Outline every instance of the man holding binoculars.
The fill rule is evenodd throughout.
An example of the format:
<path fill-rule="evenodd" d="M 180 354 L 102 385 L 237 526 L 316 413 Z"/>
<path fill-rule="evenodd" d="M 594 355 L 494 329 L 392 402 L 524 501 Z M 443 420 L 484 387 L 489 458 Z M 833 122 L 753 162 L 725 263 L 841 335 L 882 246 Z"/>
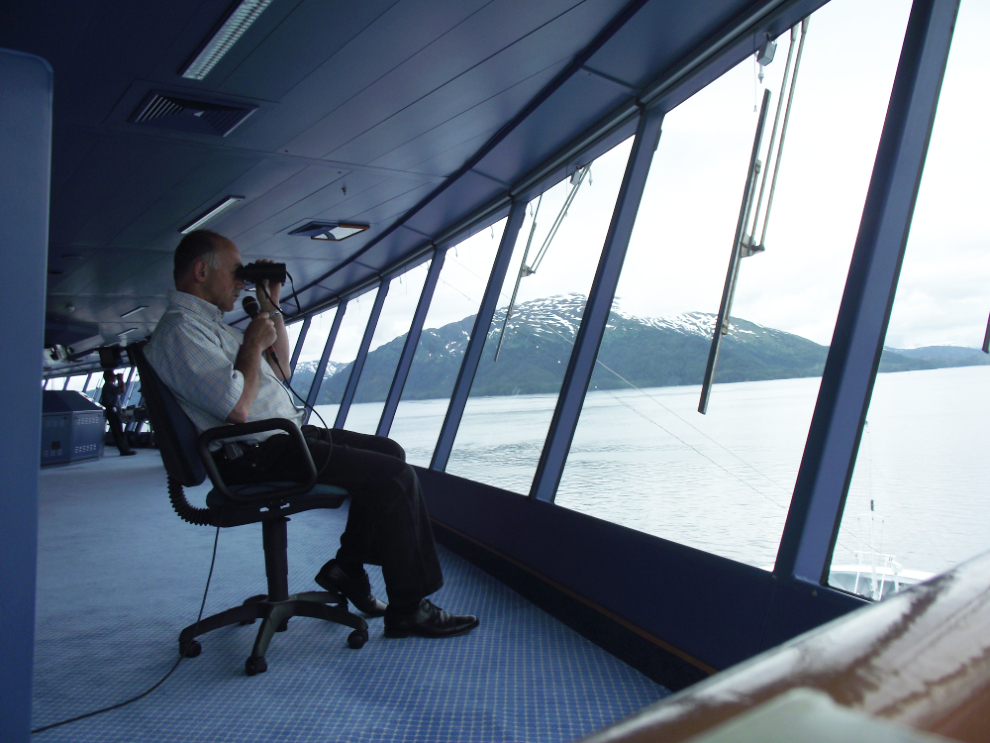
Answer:
<path fill-rule="evenodd" d="M 185 235 L 174 253 L 175 290 L 169 292 L 169 304 L 144 354 L 200 431 L 225 424 L 284 417 L 299 424 L 323 482 L 346 488 L 352 495 L 347 524 L 336 557 L 325 564 L 315 579 L 324 589 L 340 591 L 365 615 L 384 617 L 386 637 L 445 637 L 466 633 L 478 625 L 477 616 L 448 614 L 425 598 L 443 586 L 443 580 L 430 524 L 416 472 L 404 462 L 404 449 L 388 438 L 302 425 L 304 410 L 296 407 L 286 385 L 290 347 L 279 305 L 285 265 L 262 261 L 244 267 L 235 243 L 214 232 L 200 230 Z M 266 432 L 219 446 L 213 455 L 223 479 L 231 484 L 299 479 L 300 465 L 288 434 Z M 249 280 L 256 284 L 259 312 L 245 306 L 253 317 L 243 332 L 221 322 L 223 314 L 232 310 Z M 381 564 L 389 599 L 388 606 L 372 595 L 364 564 Z"/>

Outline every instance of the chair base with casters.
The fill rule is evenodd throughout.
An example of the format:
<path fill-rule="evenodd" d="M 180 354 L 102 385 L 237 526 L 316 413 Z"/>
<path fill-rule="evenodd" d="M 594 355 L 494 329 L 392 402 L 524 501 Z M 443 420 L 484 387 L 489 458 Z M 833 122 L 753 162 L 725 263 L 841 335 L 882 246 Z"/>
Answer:
<path fill-rule="evenodd" d="M 363 618 L 348 611 L 345 597 L 336 592 L 312 591 L 290 594 L 288 590 L 287 529 L 289 515 L 317 508 L 338 508 L 349 494 L 342 488 L 316 483 L 317 471 L 300 429 L 292 422 L 281 418 L 219 427 L 200 434 L 143 355 L 143 344 L 133 344 L 126 350 L 140 372 L 148 413 L 168 476 L 168 492 L 173 507 L 181 518 L 193 524 L 220 527 L 231 527 L 261 522 L 268 593 L 247 598 L 242 604 L 202 619 L 180 631 L 178 652 L 185 657 L 197 657 L 203 649 L 197 638 L 220 627 L 261 621 L 252 651 L 244 666 L 249 677 L 267 670 L 266 653 L 275 632 L 285 631 L 291 616 L 311 617 L 351 627 L 346 643 L 357 650 L 368 641 L 368 626 Z M 211 442 L 280 429 L 294 440 L 303 464 L 302 482 L 270 482 L 231 486 L 222 480 L 209 448 Z M 209 476 L 214 486 L 206 498 L 206 508 L 194 507 L 186 498 L 183 488 L 201 484 Z"/>
<path fill-rule="evenodd" d="M 267 670 L 265 655 L 275 632 L 285 631 L 290 617 L 301 616 L 321 619 L 350 627 L 353 631 L 348 635 L 347 642 L 352 649 L 360 649 L 368 640 L 368 626 L 364 619 L 348 611 L 346 599 L 339 593 L 323 591 L 311 591 L 293 594 L 288 593 L 287 536 L 288 517 L 276 510 L 272 516 L 261 521 L 262 525 L 268 593 L 250 597 L 241 604 L 201 620 L 183 629 L 179 636 L 179 653 L 190 658 L 198 656 L 203 648 L 196 638 L 216 629 L 236 624 L 246 625 L 262 619 L 251 654 L 245 662 L 245 671 L 249 677 Z M 253 514 L 238 513 L 237 504 L 215 504 L 223 497 L 212 490 L 207 501 L 217 518 L 214 525 L 232 526 L 250 522 L 242 519 Z M 312 495 L 316 498 L 329 497 L 339 502 L 342 498 L 340 489 L 327 486 L 316 486 L 316 491 L 335 491 L 325 494 L 318 492 Z M 289 506 L 284 511 L 293 513 L 303 509 Z"/>

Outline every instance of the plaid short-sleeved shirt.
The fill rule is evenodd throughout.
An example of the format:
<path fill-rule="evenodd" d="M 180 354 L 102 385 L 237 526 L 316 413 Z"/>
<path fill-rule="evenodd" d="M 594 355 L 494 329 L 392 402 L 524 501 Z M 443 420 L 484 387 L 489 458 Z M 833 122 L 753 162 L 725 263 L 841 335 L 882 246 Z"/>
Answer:
<path fill-rule="evenodd" d="M 169 305 L 159 322 L 145 351 L 145 356 L 162 380 L 175 395 L 182 408 L 200 431 L 227 424 L 227 417 L 240 398 L 244 382 L 243 375 L 233 367 L 244 336 L 243 332 L 222 322 L 223 312 L 213 304 L 187 293 L 173 290 L 168 293 Z M 276 376 L 268 364 L 262 362 L 258 394 L 248 413 L 248 421 L 281 417 L 303 425 L 303 410 L 293 404 L 291 394 Z M 259 442 L 276 432 L 265 432 L 240 439 L 251 442 Z"/>

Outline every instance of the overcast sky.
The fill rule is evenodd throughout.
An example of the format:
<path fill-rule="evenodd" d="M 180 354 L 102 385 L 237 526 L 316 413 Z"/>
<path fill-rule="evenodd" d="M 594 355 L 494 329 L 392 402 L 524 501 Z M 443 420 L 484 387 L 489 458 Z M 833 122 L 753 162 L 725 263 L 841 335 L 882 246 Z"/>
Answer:
<path fill-rule="evenodd" d="M 798 334 L 823 344 L 829 344 L 856 235 L 910 7 L 910 0 L 833 0 L 811 18 L 764 253 L 743 261 L 732 315 Z M 753 107 L 762 94 L 751 58 L 667 115 L 617 292 L 623 312 L 656 317 L 695 311 L 718 313 L 757 117 Z M 990 3 L 963 0 L 886 345 L 904 348 L 943 344 L 980 347 L 990 311 L 990 234 L 983 216 L 990 192 L 985 174 L 990 168 L 986 123 L 990 115 L 986 92 L 990 69 L 981 43 L 990 36 Z M 522 280 L 518 301 L 571 292 L 588 293 L 632 142 L 625 142 L 596 161 L 536 274 Z M 479 233 L 448 256 L 426 327 L 437 327 L 475 313 L 501 232 L 502 223 Z M 426 269 L 425 265 L 392 287 L 373 347 L 407 331 Z M 352 359 L 362 332 L 356 314 L 366 316 L 374 295 L 365 296 L 360 313 L 351 307 L 332 359 Z M 544 195 L 531 252 L 538 250 L 571 185 L 564 182 Z M 789 42 L 785 33 L 763 81 L 773 94 L 763 150 L 769 139 Z M 527 217 L 502 295 L 507 305 L 532 221 Z M 324 338 L 333 315 L 329 312 L 315 324 Z M 301 358 L 318 357 L 320 343 L 310 343 Z"/>

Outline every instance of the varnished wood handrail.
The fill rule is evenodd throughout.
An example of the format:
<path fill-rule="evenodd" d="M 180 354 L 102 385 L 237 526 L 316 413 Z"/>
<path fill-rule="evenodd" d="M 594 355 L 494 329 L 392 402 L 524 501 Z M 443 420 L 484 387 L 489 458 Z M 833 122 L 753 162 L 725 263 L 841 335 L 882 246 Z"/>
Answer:
<path fill-rule="evenodd" d="M 838 704 L 879 718 L 968 743 L 985 743 L 990 737 L 990 607 L 990 552 L 927 582 L 874 605 L 864 607 L 723 672 L 585 739 L 583 743 L 635 743 L 684 741 L 729 720 L 792 689 L 803 687 L 824 691 Z"/>

